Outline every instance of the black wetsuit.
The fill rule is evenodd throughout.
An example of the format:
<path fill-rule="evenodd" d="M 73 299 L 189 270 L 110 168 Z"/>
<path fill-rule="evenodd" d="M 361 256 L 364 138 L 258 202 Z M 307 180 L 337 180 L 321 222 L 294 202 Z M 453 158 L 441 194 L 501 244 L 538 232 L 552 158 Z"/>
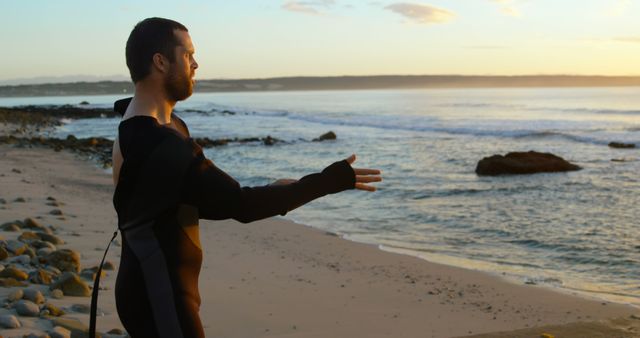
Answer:
<path fill-rule="evenodd" d="M 218 220 L 232 218 L 242 222 L 250 222 L 286 212 L 324 195 L 355 188 L 355 173 L 346 161 L 336 162 L 319 173 L 309 175 L 292 184 L 276 186 L 244 187 L 204 157 L 201 147 L 190 138 L 186 125 L 176 115 L 171 116 L 178 124 L 179 131 L 160 124 L 155 118 L 147 116 L 135 116 L 121 122 L 118 129 L 120 150 L 124 160 L 113 199 L 123 240 L 121 258 L 115 289 L 117 312 L 124 326 L 132 338 L 149 337 L 205 337 L 199 315 L 200 299 L 198 289 L 198 278 L 203 255 L 197 237 L 197 219 Z M 195 226 L 185 227 L 179 219 L 185 215 L 195 219 Z"/>

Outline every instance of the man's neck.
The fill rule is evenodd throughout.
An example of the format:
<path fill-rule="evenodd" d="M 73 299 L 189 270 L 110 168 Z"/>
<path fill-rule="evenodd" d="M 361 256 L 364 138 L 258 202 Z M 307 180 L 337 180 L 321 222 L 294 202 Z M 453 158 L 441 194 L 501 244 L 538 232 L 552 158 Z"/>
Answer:
<path fill-rule="evenodd" d="M 167 99 L 163 89 L 148 83 L 141 82 L 136 84 L 134 96 L 124 116 L 125 118 L 138 115 L 142 115 L 151 116 L 157 119 L 160 124 L 167 124 L 171 123 L 171 114 L 176 102 Z"/>

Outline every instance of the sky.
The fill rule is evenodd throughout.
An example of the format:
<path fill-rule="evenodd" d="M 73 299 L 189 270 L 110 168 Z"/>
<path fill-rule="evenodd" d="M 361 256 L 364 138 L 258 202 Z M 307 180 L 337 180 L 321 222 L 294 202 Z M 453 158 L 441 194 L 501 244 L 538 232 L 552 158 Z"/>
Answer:
<path fill-rule="evenodd" d="M 200 67 L 195 74 L 198 79 L 258 78 L 286 76 L 399 75 L 455 74 L 470 75 L 640 75 L 640 0 L 461 0 L 389 1 L 319 0 L 287 1 L 271 0 L 145 1 L 30 0 L 26 1 L 3 1 L 0 5 L 0 81 L 41 77 L 63 77 L 73 75 L 126 78 L 128 74 L 124 56 L 125 43 L 132 28 L 139 20 L 154 16 L 170 18 L 187 25 L 196 49 L 195 57 Z"/>

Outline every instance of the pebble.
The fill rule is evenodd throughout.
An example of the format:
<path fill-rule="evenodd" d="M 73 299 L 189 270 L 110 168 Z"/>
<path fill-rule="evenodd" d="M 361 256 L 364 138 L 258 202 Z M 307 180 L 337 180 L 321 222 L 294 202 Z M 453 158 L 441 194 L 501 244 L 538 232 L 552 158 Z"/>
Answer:
<path fill-rule="evenodd" d="M 49 214 L 54 215 L 61 215 L 63 214 L 61 210 L 59 209 L 54 209 L 50 211 Z"/>
<path fill-rule="evenodd" d="M 18 238 L 18 240 L 25 243 L 29 243 L 38 240 L 40 240 L 40 237 L 35 232 L 29 231 L 24 231 Z"/>
<path fill-rule="evenodd" d="M 43 311 L 47 311 L 49 315 L 57 317 L 65 314 L 65 312 L 56 306 L 50 303 L 47 303 L 43 305 L 42 309 Z"/>
<path fill-rule="evenodd" d="M 50 338 L 49 334 L 45 333 L 30 333 L 27 335 L 23 335 L 23 338 Z"/>
<path fill-rule="evenodd" d="M 87 284 L 83 281 L 82 281 L 78 275 L 72 272 L 64 272 L 58 280 L 51 285 L 50 289 L 61 289 L 64 294 L 71 296 L 77 296 L 88 297 L 92 294 Z"/>
<path fill-rule="evenodd" d="M 93 267 L 95 268 L 91 268 L 83 269 L 80 274 L 83 278 L 90 279 L 88 280 L 94 281 L 96 277 L 97 273 L 98 267 Z M 101 278 L 103 278 L 106 276 L 106 272 L 104 271 L 105 270 L 101 271 Z"/>
<path fill-rule="evenodd" d="M 46 257 L 46 261 L 50 264 L 59 269 L 64 271 L 80 272 L 80 254 L 74 250 L 66 249 L 61 249 L 51 253 Z"/>
<path fill-rule="evenodd" d="M 0 260 L 3 260 L 9 257 L 9 253 L 4 247 L 0 246 Z"/>
<path fill-rule="evenodd" d="M 12 278 L 19 281 L 27 280 L 29 275 L 25 272 L 19 269 L 12 266 L 9 267 L 5 268 L 4 270 L 0 272 L 0 278 Z"/>
<path fill-rule="evenodd" d="M 115 270 L 115 264 L 110 261 L 106 261 L 103 266 L 103 270 Z"/>
<path fill-rule="evenodd" d="M 51 297 L 55 299 L 62 299 L 64 295 L 63 291 L 60 289 L 55 289 L 51 291 Z"/>
<path fill-rule="evenodd" d="M 17 197 L 19 198 L 14 199 L 14 202 L 22 203 L 26 202 L 26 199 L 22 197 Z"/>
<path fill-rule="evenodd" d="M 88 326 L 79 321 L 75 319 L 66 318 L 62 317 L 52 319 L 52 324 L 55 326 L 59 326 L 71 331 L 71 335 L 75 337 L 75 336 L 82 337 L 87 336 L 88 332 Z"/>
<path fill-rule="evenodd" d="M 52 249 L 54 251 L 56 250 L 56 246 L 52 243 L 48 241 L 38 240 L 39 241 L 35 241 L 29 245 L 33 246 L 32 247 L 37 249 L 46 248 Z"/>
<path fill-rule="evenodd" d="M 14 306 L 18 315 L 24 316 L 37 317 L 39 314 L 39 306 L 34 303 L 28 300 L 19 300 Z"/>
<path fill-rule="evenodd" d="M 25 254 L 17 256 L 13 257 L 12 257 L 7 260 L 8 263 L 25 265 L 29 265 L 31 262 L 31 258 L 29 255 Z"/>
<path fill-rule="evenodd" d="M 62 272 L 57 268 L 52 266 L 45 266 L 44 269 L 48 272 L 55 276 L 59 276 Z"/>
<path fill-rule="evenodd" d="M 17 289 L 13 291 L 7 296 L 7 301 L 8 299 L 11 303 L 12 302 L 22 299 L 24 295 L 24 293 L 23 289 Z"/>
<path fill-rule="evenodd" d="M 24 289 L 24 294 L 23 299 L 25 299 L 33 302 L 36 304 L 42 304 L 45 302 L 45 298 L 40 290 L 33 288 L 26 288 L 28 289 Z"/>
<path fill-rule="evenodd" d="M 36 251 L 34 249 L 29 246 L 26 247 L 24 254 L 28 255 L 31 259 L 32 258 L 36 257 Z"/>
<path fill-rule="evenodd" d="M 0 286 L 5 287 L 12 287 L 23 286 L 27 286 L 28 284 L 24 282 L 16 280 L 15 278 L 0 278 Z"/>
<path fill-rule="evenodd" d="M 70 331 L 65 328 L 60 326 L 55 326 L 49 333 L 51 337 L 52 338 L 71 338 L 71 331 Z"/>
<path fill-rule="evenodd" d="M 19 321 L 14 315 L 8 314 L 3 314 L 5 315 L 0 315 L 0 327 L 8 329 L 14 329 L 22 327 Z"/>
<path fill-rule="evenodd" d="M 23 222 L 25 228 L 34 229 L 37 231 L 42 231 L 47 232 L 48 229 L 39 222 L 33 218 L 26 218 Z"/>
<path fill-rule="evenodd" d="M 52 234 L 44 233 L 39 233 L 39 239 L 43 240 L 42 241 L 50 243 L 54 245 L 60 245 L 66 243 L 61 238 Z"/>
<path fill-rule="evenodd" d="M 4 225 L 2 229 L 5 231 L 12 232 L 17 232 L 21 230 L 20 226 L 14 223 L 12 223 L 10 224 Z"/>
<path fill-rule="evenodd" d="M 41 268 L 37 269 L 39 270 L 33 271 L 29 274 L 29 280 L 33 283 L 37 284 L 48 285 L 52 283 L 53 279 L 53 274 L 50 272 Z"/>
<path fill-rule="evenodd" d="M 0 198 L 0 204 L 6 204 L 6 200 L 4 198 Z"/>
<path fill-rule="evenodd" d="M 12 232 L 21 230 L 21 226 L 22 222 L 18 221 L 10 221 L 12 222 L 7 222 L 2 224 L 0 227 L 5 231 L 12 231 Z"/>
<path fill-rule="evenodd" d="M 121 335 L 125 335 L 126 333 L 127 332 L 123 330 L 118 328 L 114 328 L 107 332 L 108 334 Z"/>
<path fill-rule="evenodd" d="M 28 246 L 24 243 L 16 240 L 10 240 L 6 242 L 6 248 L 7 250 L 15 255 L 19 255 L 23 254 L 26 250 Z"/>
<path fill-rule="evenodd" d="M 84 304 L 74 304 L 71 306 L 71 310 L 75 312 L 88 314 L 89 312 L 90 314 L 90 305 Z"/>
<path fill-rule="evenodd" d="M 42 248 L 41 248 L 36 251 L 36 255 L 39 256 L 45 257 L 47 256 L 55 250 L 56 249 L 46 248 L 48 247 L 44 247 Z"/>
<path fill-rule="evenodd" d="M 46 199 L 46 200 L 51 201 L 56 201 L 56 199 L 54 197 L 50 196 L 49 195 Z"/>

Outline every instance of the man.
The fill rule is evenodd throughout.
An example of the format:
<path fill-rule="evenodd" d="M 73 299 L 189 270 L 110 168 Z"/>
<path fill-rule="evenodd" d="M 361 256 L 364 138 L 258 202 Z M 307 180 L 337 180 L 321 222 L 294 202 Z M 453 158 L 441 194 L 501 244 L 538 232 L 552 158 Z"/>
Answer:
<path fill-rule="evenodd" d="M 118 225 L 123 238 L 121 260 L 116 283 L 116 304 L 120 319 L 131 337 L 205 337 L 198 313 L 200 304 L 198 289 L 198 279 L 202 258 L 198 227 L 198 219 L 235 219 L 242 222 L 249 222 L 287 212 L 319 197 L 353 188 L 369 191 L 376 189 L 368 183 L 381 181 L 380 171 L 372 169 L 352 169 L 355 154 L 345 160 L 333 163 L 321 172 L 305 176 L 299 180 L 279 180 L 270 185 L 259 187 L 241 187 L 236 181 L 205 158 L 200 147 L 191 139 L 186 124 L 172 112 L 175 102 L 188 98 L 193 92 L 195 70 L 199 67 L 194 58 L 195 50 L 186 27 L 174 21 L 160 18 L 149 18 L 138 23 L 131 33 L 126 46 L 126 60 L 135 88 L 135 96 L 129 101 L 117 101 L 115 109 L 123 114 L 113 152 L 114 206 L 118 214 Z"/>

